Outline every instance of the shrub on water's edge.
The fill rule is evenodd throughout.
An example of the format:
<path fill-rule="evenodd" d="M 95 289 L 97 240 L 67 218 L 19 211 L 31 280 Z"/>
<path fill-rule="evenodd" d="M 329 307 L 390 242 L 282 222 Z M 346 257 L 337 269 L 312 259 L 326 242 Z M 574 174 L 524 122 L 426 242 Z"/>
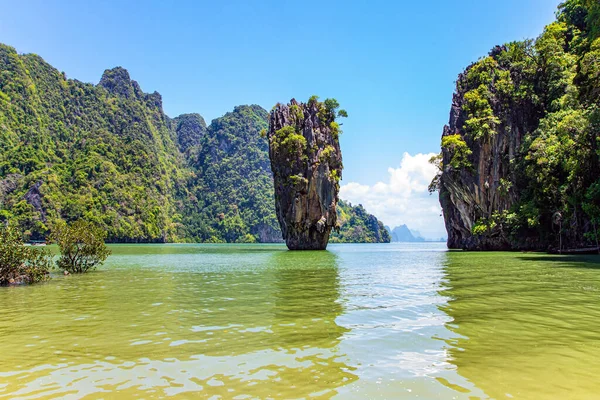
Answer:
<path fill-rule="evenodd" d="M 70 273 L 84 273 L 94 269 L 99 265 L 101 265 L 111 253 L 105 244 L 106 232 L 89 221 L 79 220 L 68 226 L 63 222 L 54 227 L 50 240 L 58 245 L 61 255 L 57 262 L 57 267 Z"/>
<path fill-rule="evenodd" d="M 21 235 L 17 229 L 13 225 L 0 226 L 0 285 L 27 283 L 35 283 L 49 279 L 49 271 L 52 266 L 52 256 L 47 250 L 33 248 L 29 246 L 25 246 Z"/>

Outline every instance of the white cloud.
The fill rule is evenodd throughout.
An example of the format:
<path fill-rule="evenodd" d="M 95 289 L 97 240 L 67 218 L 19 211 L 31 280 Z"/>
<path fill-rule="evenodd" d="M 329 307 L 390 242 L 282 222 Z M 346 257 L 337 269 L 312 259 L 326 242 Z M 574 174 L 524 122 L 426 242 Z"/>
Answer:
<path fill-rule="evenodd" d="M 428 162 L 435 153 L 410 155 L 404 152 L 399 168 L 389 168 L 389 182 L 379 182 L 372 186 L 352 182 L 342 185 L 340 192 L 340 197 L 345 200 L 350 201 L 353 205 L 362 204 L 368 212 L 373 214 L 391 228 L 405 223 L 411 229 L 419 231 L 425 238 L 439 238 L 446 235 L 437 194 L 429 195 L 428 186 L 436 173 L 436 167 Z"/>

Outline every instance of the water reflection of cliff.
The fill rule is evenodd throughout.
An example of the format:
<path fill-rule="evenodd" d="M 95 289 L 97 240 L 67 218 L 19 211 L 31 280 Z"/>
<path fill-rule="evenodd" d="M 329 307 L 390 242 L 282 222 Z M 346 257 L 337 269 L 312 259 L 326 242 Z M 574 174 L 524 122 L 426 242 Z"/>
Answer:
<path fill-rule="evenodd" d="M 348 330 L 337 325 L 335 320 L 343 312 L 340 300 L 338 268 L 336 262 L 336 256 L 329 252 L 308 253 L 284 252 L 273 255 L 270 265 L 274 275 L 275 289 L 272 294 L 274 302 L 273 329 L 278 343 L 285 347 L 292 348 L 300 348 L 307 345 L 329 348 L 338 344 L 341 336 Z"/>
<path fill-rule="evenodd" d="M 245 253 L 241 259 L 236 255 L 237 263 L 227 268 L 210 269 L 192 278 L 195 300 L 189 300 L 198 312 L 184 317 L 193 325 L 185 346 L 206 363 L 211 359 L 234 366 L 233 370 L 220 376 L 220 380 L 237 388 L 236 393 L 258 397 L 273 396 L 277 398 L 305 397 L 318 392 L 322 398 L 336 394 L 336 389 L 356 379 L 350 368 L 341 361 L 344 355 L 339 353 L 339 345 L 343 335 L 348 330 L 335 323 L 344 310 L 340 300 L 340 281 L 336 255 L 330 252 L 304 252 L 268 251 L 261 253 Z M 192 293 L 189 288 L 175 297 L 181 303 Z M 223 260 L 223 254 L 219 254 L 218 260 Z"/>
<path fill-rule="evenodd" d="M 449 362 L 455 365 L 459 375 L 469 381 L 492 398 L 526 398 L 544 399 L 567 398 L 595 398 L 600 391 L 600 384 L 596 378 L 600 372 L 600 364 L 597 360 L 597 349 L 600 344 L 598 325 L 600 310 L 596 294 L 600 289 L 600 279 L 596 270 L 585 267 L 586 263 L 566 259 L 552 260 L 540 255 L 528 256 L 510 253 L 448 253 L 445 268 L 445 280 L 440 294 L 448 298 L 447 304 L 438 307 L 453 319 L 446 326 L 454 334 L 446 341 L 449 346 Z M 442 382 L 452 388 L 458 382 Z M 469 386 L 459 384 L 459 391 Z"/>
<path fill-rule="evenodd" d="M 116 390 L 125 397 L 184 396 L 194 393 L 207 397 L 217 395 L 227 398 L 245 395 L 255 398 L 279 398 L 306 397 L 316 393 L 322 398 L 336 394 L 336 389 L 356 379 L 339 352 L 339 345 L 346 330 L 335 322 L 344 310 L 340 300 L 340 286 L 336 256 L 328 252 L 291 253 L 259 246 L 251 247 L 249 251 L 224 246 L 197 254 L 186 247 L 158 255 L 153 254 L 151 267 L 140 267 L 137 257 L 114 257 L 120 265 L 91 275 L 55 281 L 48 285 L 31 288 L 27 297 L 33 303 L 27 316 L 29 335 L 23 336 L 23 351 L 12 349 L 16 357 L 2 360 L 0 373 L 17 373 L 24 377 L 4 387 L 0 378 L 0 394 L 21 390 L 23 394 L 37 393 L 42 381 L 57 382 L 47 390 L 53 393 L 78 393 L 81 397 Z M 17 326 L 0 329 L 11 335 L 5 343 L 19 344 Z M 52 346 L 28 348 L 33 336 L 47 340 Z M 46 370 L 37 368 L 42 363 L 49 366 Z M 29 361 L 26 367 L 19 359 Z"/>
<path fill-rule="evenodd" d="M 279 377 L 297 389 L 293 397 L 302 397 L 311 393 L 321 393 L 325 398 L 335 394 L 337 388 L 358 379 L 340 359 L 345 355 L 339 353 L 338 345 L 347 329 L 338 325 L 335 320 L 343 313 L 343 307 L 340 301 L 340 284 L 336 255 L 329 252 L 282 252 L 274 254 L 269 263 L 269 268 L 273 274 L 274 289 L 272 296 L 274 303 L 271 327 L 273 334 L 272 346 L 293 354 L 295 359 L 295 367 L 280 371 Z"/>

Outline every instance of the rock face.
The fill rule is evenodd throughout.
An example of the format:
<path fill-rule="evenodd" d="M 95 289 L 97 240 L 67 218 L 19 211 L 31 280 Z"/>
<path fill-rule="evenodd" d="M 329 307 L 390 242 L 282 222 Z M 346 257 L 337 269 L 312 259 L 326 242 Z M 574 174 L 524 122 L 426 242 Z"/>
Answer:
<path fill-rule="evenodd" d="M 458 78 L 448 126 L 444 128 L 442 137 L 441 172 L 431 186 L 439 190 L 448 236 L 448 247 L 472 250 L 541 250 L 558 251 L 600 249 L 600 114 L 598 107 L 600 88 L 600 30 L 599 22 L 600 3 L 567 1 L 558 8 L 557 21 L 547 26 L 535 41 L 512 42 L 495 48 L 486 56 L 470 66 Z"/>
<path fill-rule="evenodd" d="M 112 94 L 126 98 L 131 99 L 138 97 L 139 93 L 139 86 L 136 82 L 131 80 L 129 73 L 125 68 L 119 67 L 105 70 L 99 83 L 99 86 L 103 87 Z"/>
<path fill-rule="evenodd" d="M 25 195 L 24 198 L 40 215 L 43 221 L 46 221 L 46 214 L 43 208 L 42 198 L 43 196 L 41 192 L 40 193 L 40 188 L 44 182 L 38 181 L 31 187 Z"/>
<path fill-rule="evenodd" d="M 191 114 L 182 114 L 172 120 L 173 124 L 173 129 L 176 134 L 176 141 L 181 152 L 184 153 L 189 149 L 200 144 L 202 137 L 207 133 L 207 126 L 203 117 L 200 114 L 195 113 Z"/>
<path fill-rule="evenodd" d="M 326 248 L 331 231 L 337 224 L 337 215 L 336 210 L 342 167 L 342 158 L 338 138 L 340 132 L 339 125 L 335 122 L 337 102 L 328 100 L 322 103 L 313 98 L 305 104 L 292 99 L 288 105 L 277 105 L 270 115 L 268 135 L 269 141 L 269 152 L 274 179 L 276 211 L 283 237 L 290 250 L 322 250 Z"/>
<path fill-rule="evenodd" d="M 493 92 L 488 98 L 488 103 L 493 115 L 501 118 L 490 117 L 489 125 L 493 128 L 493 133 L 484 137 L 468 132 L 466 121 L 473 117 L 468 111 L 468 93 L 474 93 L 482 84 L 470 72 L 482 67 L 480 62 L 472 65 L 458 77 L 448 125 L 444 127 L 442 138 L 442 161 L 443 169 L 439 185 L 440 203 L 442 207 L 448 236 L 447 246 L 452 249 L 487 250 L 510 250 L 513 246 L 503 232 L 499 231 L 484 235 L 474 235 L 472 229 L 479 220 L 491 218 L 495 213 L 501 213 L 510 209 L 520 199 L 516 186 L 507 186 L 504 182 L 517 182 L 516 162 L 525 135 L 534 130 L 539 122 L 539 109 L 525 98 L 518 104 L 501 98 Z M 503 47 L 495 47 L 487 59 L 497 68 L 502 69 L 496 62 L 496 57 L 507 50 Z M 523 247 L 538 247 L 535 243 L 522 243 Z M 461 155 L 461 144 L 465 146 Z"/>

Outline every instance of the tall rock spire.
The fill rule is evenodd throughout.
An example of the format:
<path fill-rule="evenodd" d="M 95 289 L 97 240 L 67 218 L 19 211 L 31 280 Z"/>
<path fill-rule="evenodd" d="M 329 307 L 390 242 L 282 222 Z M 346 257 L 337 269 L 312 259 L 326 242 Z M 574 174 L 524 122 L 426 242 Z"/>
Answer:
<path fill-rule="evenodd" d="M 320 103 L 314 95 L 307 103 L 301 103 L 293 99 L 286 105 L 279 104 L 271 111 L 268 135 L 271 166 L 274 177 L 276 209 L 283 236 L 289 249 L 294 250 L 323 250 L 327 246 L 331 230 L 337 227 L 336 205 L 338 201 L 339 183 L 343 166 L 341 153 L 338 137 L 341 131 L 339 125 L 335 120 L 337 116 L 346 116 L 346 111 L 338 110 L 339 104 L 332 98 Z"/>

